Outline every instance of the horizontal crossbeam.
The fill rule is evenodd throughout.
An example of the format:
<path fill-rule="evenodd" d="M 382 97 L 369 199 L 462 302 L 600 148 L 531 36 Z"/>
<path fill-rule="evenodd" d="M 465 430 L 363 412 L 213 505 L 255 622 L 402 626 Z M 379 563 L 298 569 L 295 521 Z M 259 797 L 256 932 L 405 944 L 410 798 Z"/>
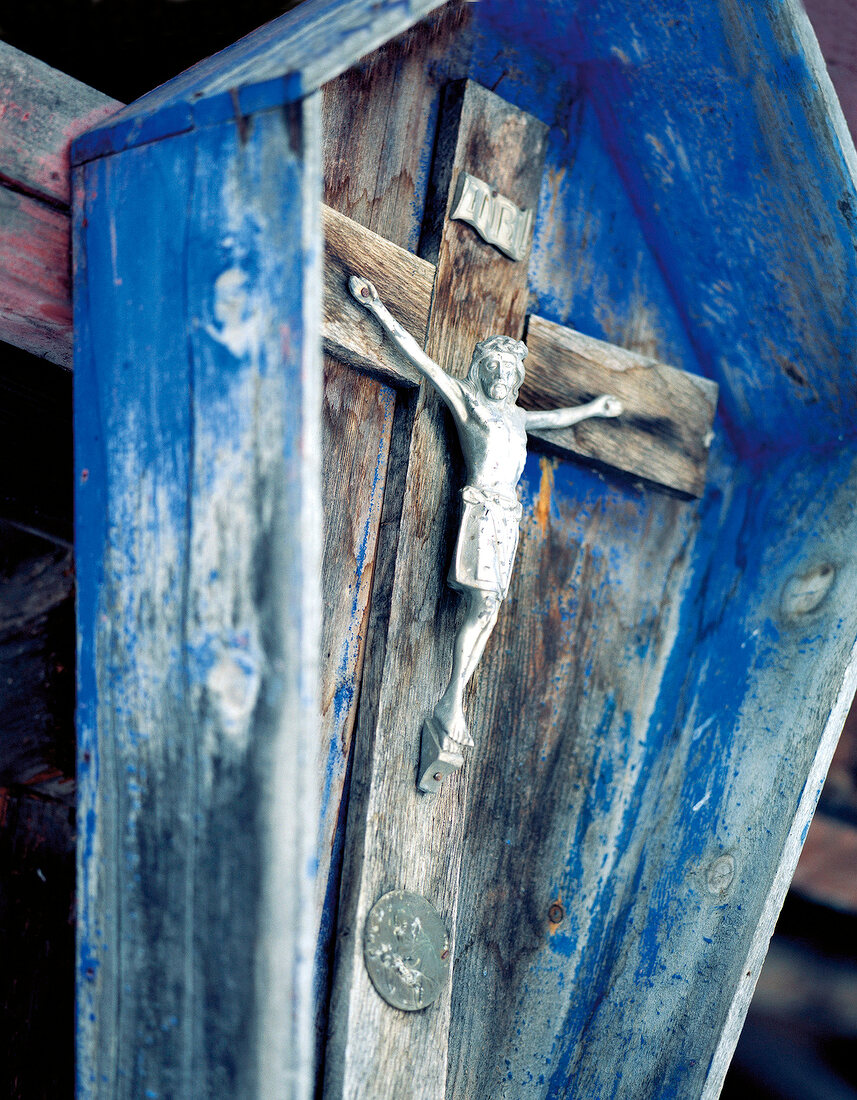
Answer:
<path fill-rule="evenodd" d="M 702 495 L 718 389 L 716 383 L 534 316 L 529 317 L 527 375 L 519 403 L 529 410 L 582 404 L 602 393 L 612 393 L 621 399 L 625 412 L 615 421 L 590 420 L 572 428 L 530 433 L 556 452 L 606 466 L 686 496 Z M 356 273 L 371 279 L 396 318 L 423 345 L 431 302 L 435 266 L 326 207 L 322 209 L 325 234 L 325 292 L 323 326 L 325 349 L 333 356 L 396 385 L 415 386 L 420 381 L 415 370 L 384 339 L 381 329 L 352 299 L 347 286 L 348 275 Z"/>
<path fill-rule="evenodd" d="M 111 115 L 122 104 L 0 41 L 0 339 L 61 365 L 71 367 L 72 331 L 70 271 L 69 144 L 74 137 Z"/>
<path fill-rule="evenodd" d="M 68 143 L 71 138 L 122 105 L 0 42 L 0 60 L 7 88 L 7 109 L 0 123 L 0 205 L 7 211 L 0 239 L 1 338 L 67 367 L 71 365 L 72 343 L 68 193 Z M 532 316 L 527 337 L 530 350 L 521 404 L 532 409 L 582 403 L 601 392 L 616 392 L 627 411 L 617 422 L 591 421 L 569 430 L 536 433 L 540 439 L 556 451 L 602 464 L 684 494 L 698 496 L 703 490 L 708 442 L 717 390 L 713 383 Z M 434 266 L 325 206 L 323 215 L 326 243 L 324 326 L 325 347 L 333 356 L 395 384 L 417 385 L 417 374 L 384 343 L 383 335 L 347 293 L 347 274 L 358 272 L 374 281 L 399 321 L 423 344 L 433 292 Z"/>

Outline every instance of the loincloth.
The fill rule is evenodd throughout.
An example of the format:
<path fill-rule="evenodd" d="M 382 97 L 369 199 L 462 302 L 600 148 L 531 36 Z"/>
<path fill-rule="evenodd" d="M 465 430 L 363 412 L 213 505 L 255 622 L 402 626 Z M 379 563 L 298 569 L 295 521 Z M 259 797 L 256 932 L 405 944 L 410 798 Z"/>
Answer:
<path fill-rule="evenodd" d="M 516 496 L 510 496 L 491 490 L 486 490 L 467 485 L 461 491 L 463 505 L 460 529 L 448 579 L 450 586 L 457 589 L 476 589 L 493 592 L 503 599 L 507 594 L 518 541 L 522 507 Z"/>

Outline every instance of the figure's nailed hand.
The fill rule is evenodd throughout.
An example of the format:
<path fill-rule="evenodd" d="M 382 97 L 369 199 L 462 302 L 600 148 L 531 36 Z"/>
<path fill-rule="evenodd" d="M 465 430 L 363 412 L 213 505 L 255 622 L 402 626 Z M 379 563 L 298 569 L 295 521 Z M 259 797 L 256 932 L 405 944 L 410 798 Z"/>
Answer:
<path fill-rule="evenodd" d="M 621 401 L 616 397 L 612 395 L 604 395 L 599 398 L 600 405 L 599 416 L 611 418 L 620 416 L 624 411 L 624 407 Z"/>
<path fill-rule="evenodd" d="M 351 275 L 348 281 L 349 289 L 353 297 L 361 304 L 368 307 L 371 302 L 378 301 L 378 294 L 374 285 L 369 281 L 357 275 Z"/>

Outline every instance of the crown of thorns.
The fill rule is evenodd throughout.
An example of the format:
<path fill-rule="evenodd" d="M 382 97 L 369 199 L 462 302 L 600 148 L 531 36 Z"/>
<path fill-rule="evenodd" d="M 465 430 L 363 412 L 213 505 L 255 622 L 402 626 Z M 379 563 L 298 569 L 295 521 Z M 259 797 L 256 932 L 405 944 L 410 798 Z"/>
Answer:
<path fill-rule="evenodd" d="M 508 352 L 516 355 L 521 359 L 525 358 L 528 353 L 527 346 L 522 342 L 506 335 L 496 335 L 479 342 L 474 349 L 474 358 L 482 358 L 490 352 Z"/>

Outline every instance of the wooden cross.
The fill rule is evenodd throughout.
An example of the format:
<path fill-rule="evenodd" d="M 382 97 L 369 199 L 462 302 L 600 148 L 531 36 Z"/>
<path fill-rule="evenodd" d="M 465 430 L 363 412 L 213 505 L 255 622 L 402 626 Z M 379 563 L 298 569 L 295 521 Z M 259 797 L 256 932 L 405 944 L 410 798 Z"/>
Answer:
<path fill-rule="evenodd" d="M 528 343 L 527 377 L 520 404 L 532 409 L 581 404 L 607 391 L 619 397 L 626 411 L 620 421 L 590 421 L 572 429 L 542 434 L 545 445 L 559 454 L 581 457 L 685 495 L 701 495 L 717 389 L 714 384 L 535 316 L 527 317 L 527 264 L 509 259 L 479 237 L 469 225 L 449 217 L 458 175 L 466 170 L 520 207 L 535 210 L 541 182 L 547 127 L 471 81 L 453 86 L 446 97 L 419 257 L 326 207 L 323 212 L 326 241 L 324 339 L 329 354 L 398 386 L 414 387 L 419 379 L 386 345 L 379 329 L 350 298 L 346 281 L 356 271 L 381 286 L 391 311 L 449 374 L 464 376 L 475 342 L 497 332 L 522 338 Z M 394 575 L 380 584 L 391 593 L 389 607 L 375 616 L 369 643 L 377 676 L 362 700 L 338 927 L 336 968 L 325 1076 L 327 1096 L 409 1096 L 416 1076 L 423 1097 L 441 1097 L 444 1088 L 446 1039 L 450 1024 L 450 990 L 426 1013 L 402 1013 L 384 1004 L 371 986 L 362 958 L 365 919 L 374 902 L 391 888 L 421 893 L 440 909 L 454 940 L 459 866 L 467 808 L 467 772 L 433 801 L 417 793 L 414 781 L 421 723 L 436 702 L 449 664 L 456 609 L 445 588 L 448 519 L 455 510 L 452 480 L 446 475 L 447 427 L 439 400 L 424 391 L 419 394 L 410 435 Z M 479 738 L 500 738 L 502 730 L 479 729 Z"/>

